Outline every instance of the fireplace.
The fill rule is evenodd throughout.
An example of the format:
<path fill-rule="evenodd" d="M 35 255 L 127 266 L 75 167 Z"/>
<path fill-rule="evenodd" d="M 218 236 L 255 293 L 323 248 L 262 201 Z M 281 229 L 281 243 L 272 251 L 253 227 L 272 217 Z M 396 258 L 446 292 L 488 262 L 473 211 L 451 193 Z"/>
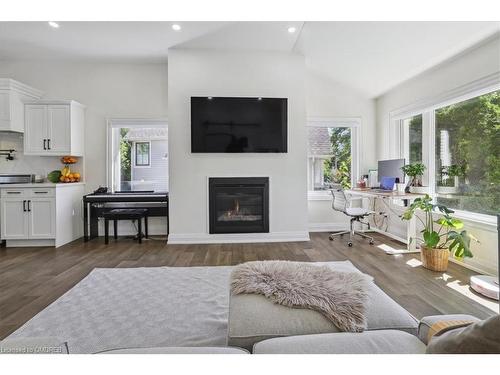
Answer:
<path fill-rule="evenodd" d="M 269 179 L 266 177 L 239 177 L 237 178 L 209 178 L 209 231 L 211 234 L 220 233 L 250 233 L 269 232 Z"/>

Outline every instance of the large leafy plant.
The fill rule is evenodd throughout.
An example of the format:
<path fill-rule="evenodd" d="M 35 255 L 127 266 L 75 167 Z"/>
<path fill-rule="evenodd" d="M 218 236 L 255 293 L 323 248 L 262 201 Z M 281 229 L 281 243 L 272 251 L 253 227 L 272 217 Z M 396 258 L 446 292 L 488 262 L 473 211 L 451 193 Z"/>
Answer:
<path fill-rule="evenodd" d="M 404 165 L 401 169 L 404 173 L 412 178 L 410 184 L 410 186 L 422 186 L 421 180 L 421 176 L 422 176 L 426 168 L 425 164 L 419 163 L 416 163 L 412 164 Z"/>
<path fill-rule="evenodd" d="M 455 212 L 442 205 L 437 205 L 432 203 L 432 198 L 427 194 L 421 198 L 416 198 L 402 216 L 402 220 L 409 220 L 414 216 L 422 223 L 423 227 L 422 234 L 422 238 L 410 239 L 419 241 L 427 248 L 435 248 L 444 249 L 448 248 L 455 258 L 462 259 L 465 257 L 472 257 L 473 255 L 470 250 L 470 244 L 471 240 L 478 241 L 465 230 L 461 230 L 464 225 L 462 221 L 450 215 Z M 434 221 L 433 213 L 437 212 L 443 215 L 440 219 Z M 423 211 L 425 216 L 423 219 L 416 214 L 417 209 Z"/>

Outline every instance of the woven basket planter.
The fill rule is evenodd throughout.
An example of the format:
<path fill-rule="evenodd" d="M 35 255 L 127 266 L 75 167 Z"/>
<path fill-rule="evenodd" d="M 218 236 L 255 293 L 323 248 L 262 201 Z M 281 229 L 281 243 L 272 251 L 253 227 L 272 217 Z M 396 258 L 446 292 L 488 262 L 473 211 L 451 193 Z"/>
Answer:
<path fill-rule="evenodd" d="M 448 266 L 449 251 L 447 248 L 443 249 L 431 248 L 421 247 L 421 260 L 424 267 L 430 270 L 435 271 L 446 271 Z"/>

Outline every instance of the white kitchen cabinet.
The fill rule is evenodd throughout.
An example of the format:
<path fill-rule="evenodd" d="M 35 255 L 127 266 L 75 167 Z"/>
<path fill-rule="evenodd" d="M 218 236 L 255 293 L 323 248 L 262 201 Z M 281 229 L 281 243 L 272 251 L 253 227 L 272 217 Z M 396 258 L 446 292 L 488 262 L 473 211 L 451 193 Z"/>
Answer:
<path fill-rule="evenodd" d="M 27 149 L 31 153 L 44 153 L 46 149 L 47 119 L 46 107 L 37 105 L 25 105 L 25 126 L 24 145 L 25 153 Z"/>
<path fill-rule="evenodd" d="M 0 78 L 0 131 L 24 132 L 24 102 L 36 100 L 42 96 L 42 92 L 29 86 L 14 80 L 6 78 Z"/>
<path fill-rule="evenodd" d="M 54 239 L 56 234 L 56 203 L 53 188 L 46 189 L 9 189 L 3 190 L 0 198 L 1 226 L 1 238 L 5 240 L 47 239 Z"/>
<path fill-rule="evenodd" d="M 25 104 L 25 121 L 24 154 L 29 155 L 52 156 L 62 156 L 66 155 L 79 156 L 83 156 L 84 148 L 84 111 L 85 107 L 79 103 L 74 101 L 38 101 Z"/>
<path fill-rule="evenodd" d="M 29 237 L 29 225 L 26 204 L 26 200 L 24 197 L 8 198 L 1 197 L 1 216 L 0 218 L 2 238 L 6 240 L 13 239 L 24 239 Z"/>
<path fill-rule="evenodd" d="M 7 247 L 22 247 L 51 246 L 60 247 L 83 236 L 82 197 L 84 193 L 84 183 L 59 184 L 45 183 L 41 184 L 30 183 L 7 187 L 0 184 L 0 240 L 6 240 Z"/>
<path fill-rule="evenodd" d="M 56 221 L 55 216 L 56 212 L 55 205 L 55 198 L 30 198 L 28 202 L 29 222 L 29 238 L 34 239 L 42 239 L 44 238 L 51 239 L 55 238 L 56 232 L 56 227 L 55 229 Z"/>

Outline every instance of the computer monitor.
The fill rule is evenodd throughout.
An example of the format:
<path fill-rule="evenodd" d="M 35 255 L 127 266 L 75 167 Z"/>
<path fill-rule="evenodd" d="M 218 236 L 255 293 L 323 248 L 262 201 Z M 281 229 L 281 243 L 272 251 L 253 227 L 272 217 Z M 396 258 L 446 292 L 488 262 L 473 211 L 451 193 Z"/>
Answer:
<path fill-rule="evenodd" d="M 382 180 L 382 177 L 391 177 L 396 178 L 396 183 L 403 183 L 405 175 L 401 169 L 405 164 L 405 159 L 392 159 L 390 160 L 384 160 L 378 161 L 378 178 L 379 184 Z"/>

